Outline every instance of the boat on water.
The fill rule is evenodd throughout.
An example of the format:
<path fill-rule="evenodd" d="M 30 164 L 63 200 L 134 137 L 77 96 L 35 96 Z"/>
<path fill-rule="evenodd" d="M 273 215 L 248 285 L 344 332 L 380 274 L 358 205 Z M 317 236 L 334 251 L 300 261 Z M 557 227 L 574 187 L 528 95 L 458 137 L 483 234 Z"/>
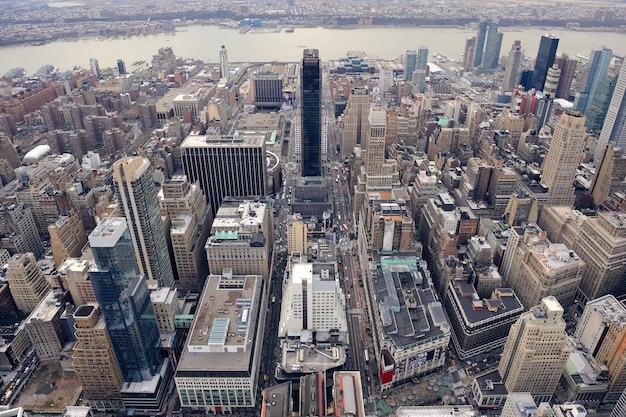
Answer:
<path fill-rule="evenodd" d="M 309 46 L 303 45 L 298 45 L 299 48 L 306 48 Z"/>

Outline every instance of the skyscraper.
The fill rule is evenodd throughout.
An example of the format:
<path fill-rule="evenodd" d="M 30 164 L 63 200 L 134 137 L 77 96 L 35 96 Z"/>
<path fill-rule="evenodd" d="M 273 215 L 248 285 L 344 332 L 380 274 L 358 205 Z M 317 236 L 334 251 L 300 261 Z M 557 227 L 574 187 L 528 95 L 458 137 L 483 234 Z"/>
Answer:
<path fill-rule="evenodd" d="M 612 50 L 607 48 L 603 48 L 599 50 L 592 50 L 589 60 L 586 77 L 575 97 L 574 108 L 575 109 L 586 115 L 590 107 L 598 85 L 601 80 L 606 76 L 612 57 Z"/>
<path fill-rule="evenodd" d="M 404 73 L 404 81 L 412 81 L 412 75 L 416 68 L 417 62 L 417 51 L 413 50 L 409 50 L 405 52 Z"/>
<path fill-rule="evenodd" d="M 607 73 L 598 84 L 595 92 L 591 100 L 591 104 L 586 114 L 587 121 L 586 126 L 588 130 L 599 132 L 602 129 L 617 81 L 617 75 L 615 74 Z"/>
<path fill-rule="evenodd" d="M 554 98 L 556 94 L 561 74 L 561 71 L 555 63 L 551 68 L 548 69 L 543 91 L 546 97 L 550 97 Z"/>
<path fill-rule="evenodd" d="M 117 68 L 120 75 L 124 75 L 127 73 L 126 68 L 125 62 L 123 60 L 119 59 L 117 61 Z"/>
<path fill-rule="evenodd" d="M 488 21 L 484 19 L 481 19 L 478 25 L 478 29 L 474 46 L 474 53 L 472 63 L 472 67 L 477 67 L 481 65 L 482 60 L 485 41 L 487 34 Z"/>
<path fill-rule="evenodd" d="M 113 174 L 119 205 L 121 212 L 126 218 L 130 235 L 132 240 L 136 259 L 140 273 L 146 277 L 148 285 L 174 287 L 174 277 L 168 250 L 167 242 L 160 213 L 156 187 L 152 168 L 148 159 L 141 157 L 127 157 L 116 161 L 113 166 Z"/>
<path fill-rule="evenodd" d="M 548 187 L 548 198 L 547 205 L 559 205 L 572 206 L 575 200 L 573 184 L 577 168 L 581 160 L 586 135 L 585 124 L 585 117 L 578 112 L 562 113 L 555 127 L 549 151 L 545 159 L 541 182 Z"/>
<path fill-rule="evenodd" d="M 37 264 L 33 253 L 29 252 L 24 254 L 15 254 L 7 263 L 6 278 L 9 284 L 9 289 L 17 307 L 23 315 L 27 315 L 36 308 L 40 301 L 44 299 L 50 288 L 44 274 Z"/>
<path fill-rule="evenodd" d="M 542 91 L 544 86 L 548 70 L 554 63 L 559 40 L 553 35 L 549 34 L 541 37 L 541 39 L 536 59 L 532 77 L 532 87 L 538 91 Z"/>
<path fill-rule="evenodd" d="M 89 241 L 96 264 L 88 273 L 97 299 L 100 306 L 123 377 L 125 382 L 138 382 L 151 380 L 161 362 L 158 352 L 159 335 L 147 285 L 140 275 L 137 263 L 133 257 L 128 255 L 135 249 L 124 218 L 109 217 L 103 220 L 89 236 Z"/>
<path fill-rule="evenodd" d="M 383 174 L 383 165 L 385 161 L 385 145 L 386 123 L 386 111 L 380 108 L 372 108 L 369 112 L 367 123 L 368 127 L 366 135 L 367 139 L 366 150 L 366 172 L 368 176 L 379 176 Z"/>
<path fill-rule="evenodd" d="M 503 83 L 503 91 L 506 92 L 513 91 L 517 87 L 519 79 L 519 71 L 520 65 L 523 55 L 523 53 L 521 45 L 521 41 L 517 40 L 513 42 L 513 44 L 508 56 Z"/>
<path fill-rule="evenodd" d="M 306 177 L 311 176 L 321 176 L 321 77 L 319 53 L 317 49 L 304 49 L 303 54 L 300 85 L 301 83 L 301 119 L 302 127 L 301 131 L 302 139 L 302 168 L 301 175 Z"/>
<path fill-rule="evenodd" d="M 223 44 L 219 52 L 220 62 L 220 77 L 223 78 L 230 79 L 229 66 L 227 54 L 227 50 Z"/>
<path fill-rule="evenodd" d="M 473 38 L 466 39 L 464 50 L 463 67 L 468 71 L 472 66 L 475 47 L 476 41 L 476 37 L 471 37 Z"/>
<path fill-rule="evenodd" d="M 427 69 L 427 64 L 429 51 L 427 46 L 420 46 L 417 51 L 416 64 L 415 69 L 418 70 L 426 71 Z"/>
<path fill-rule="evenodd" d="M 561 76 L 560 76 L 556 94 L 555 98 L 562 98 L 569 99 L 570 95 L 570 91 L 572 82 L 575 75 L 578 63 L 578 60 L 574 58 L 569 58 L 568 54 L 563 54 L 560 56 L 555 58 L 555 63 L 561 71 Z"/>
<path fill-rule="evenodd" d="M 622 65 L 606 116 L 596 148 L 594 159 L 598 166 L 601 162 L 602 154 L 607 143 L 613 143 L 614 145 L 623 149 L 626 148 L 626 130 L 624 127 L 626 120 L 626 65 Z"/>
<path fill-rule="evenodd" d="M 341 149 L 343 158 L 350 156 L 353 152 L 356 145 L 361 145 L 364 141 L 367 121 L 370 105 L 370 99 L 368 87 L 356 86 L 351 89 L 350 96 L 343 114 L 343 123 Z"/>
<path fill-rule="evenodd" d="M 488 30 L 483 54 L 480 66 L 486 70 L 492 70 L 498 67 L 499 56 L 501 48 L 503 36 L 503 32 L 499 32 L 499 21 L 495 19 L 488 23 Z"/>
<path fill-rule="evenodd" d="M 211 218 L 214 217 L 225 197 L 267 196 L 267 170 L 265 140 L 265 135 L 240 135 L 236 137 L 218 137 L 191 135 L 186 138 L 180 146 L 183 170 L 190 182 L 197 183 L 205 194 L 207 201 L 210 206 Z"/>
<path fill-rule="evenodd" d="M 498 370 L 508 392 L 530 392 L 536 401 L 550 401 L 560 379 L 569 356 L 570 349 L 567 343 L 566 323 L 563 318 L 563 308 L 554 297 L 550 296 L 543 299 L 540 305 L 531 307 L 529 311 L 522 314 L 516 323 L 512 325 L 504 347 Z"/>
<path fill-rule="evenodd" d="M 90 67 L 91 73 L 97 77 L 98 79 L 100 76 L 100 70 L 98 60 L 95 58 L 91 58 L 90 61 Z"/>

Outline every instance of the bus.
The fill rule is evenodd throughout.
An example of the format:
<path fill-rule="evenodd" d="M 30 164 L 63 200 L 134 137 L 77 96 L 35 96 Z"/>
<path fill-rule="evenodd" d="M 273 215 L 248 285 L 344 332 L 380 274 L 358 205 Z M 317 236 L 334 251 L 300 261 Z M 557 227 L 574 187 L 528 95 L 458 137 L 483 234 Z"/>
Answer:
<path fill-rule="evenodd" d="M 275 304 L 276 298 L 275 296 L 272 296 L 271 302 L 273 303 L 271 304 Z"/>
<path fill-rule="evenodd" d="M 368 363 L 369 361 L 369 354 L 367 349 L 365 349 L 364 352 L 365 362 Z"/>

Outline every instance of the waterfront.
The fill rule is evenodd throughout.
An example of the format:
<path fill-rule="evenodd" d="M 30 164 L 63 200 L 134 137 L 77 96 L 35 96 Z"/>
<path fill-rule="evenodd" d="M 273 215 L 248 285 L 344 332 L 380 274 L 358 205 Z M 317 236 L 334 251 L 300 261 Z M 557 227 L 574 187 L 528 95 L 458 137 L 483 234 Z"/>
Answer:
<path fill-rule="evenodd" d="M 37 46 L 20 46 L 0 48 L 0 75 L 14 67 L 24 67 L 28 76 L 46 64 L 54 65 L 62 71 L 69 70 L 76 66 L 88 68 L 90 58 L 97 58 L 101 68 L 113 67 L 118 59 L 123 59 L 128 65 L 140 60 L 150 61 L 160 47 L 172 47 L 176 57 L 201 59 L 206 62 L 219 62 L 218 52 L 222 44 L 228 48 L 229 62 L 299 61 L 304 46 L 319 49 L 322 60 L 337 59 L 346 55 L 346 51 L 365 51 L 369 56 L 381 58 L 396 58 L 408 49 L 414 49 L 421 45 L 427 46 L 433 52 L 443 53 L 458 60 L 462 55 L 466 38 L 475 36 L 475 30 L 459 28 L 378 28 L 348 29 L 298 28 L 292 33 L 255 33 L 251 31 L 244 35 L 235 29 L 225 29 L 215 26 L 190 25 L 177 28 L 177 32 L 115 39 L 84 39 L 57 41 Z M 524 28 L 517 31 L 505 27 L 501 55 L 506 55 L 513 41 L 520 40 L 527 56 L 532 57 L 536 55 L 541 35 L 550 32 L 560 38 L 558 53 L 566 52 L 573 56 L 581 52 L 589 53 L 592 49 L 604 46 L 613 49 L 614 53 L 621 56 L 626 53 L 626 35 L 612 32 L 583 32 L 560 29 L 550 30 L 546 28 Z"/>

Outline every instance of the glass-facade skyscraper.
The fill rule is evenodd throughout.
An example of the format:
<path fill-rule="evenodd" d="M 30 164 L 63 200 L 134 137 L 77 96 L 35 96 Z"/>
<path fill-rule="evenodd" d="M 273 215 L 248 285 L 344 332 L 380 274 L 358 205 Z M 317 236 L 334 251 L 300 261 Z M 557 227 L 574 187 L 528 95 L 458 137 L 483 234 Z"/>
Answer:
<path fill-rule="evenodd" d="M 478 29 L 476 39 L 474 50 L 474 54 L 472 62 L 472 67 L 480 67 L 482 60 L 484 47 L 487 34 L 487 30 L 488 24 L 487 20 L 481 19 L 478 25 Z"/>
<path fill-rule="evenodd" d="M 413 72 L 416 70 L 417 60 L 418 54 L 417 56 L 417 51 L 413 50 L 407 50 L 405 54 L 404 61 L 404 81 L 412 81 Z"/>
<path fill-rule="evenodd" d="M 89 277 L 106 323 L 112 345 L 125 381 L 130 382 L 150 381 L 157 371 L 162 361 L 158 352 L 159 333 L 146 282 L 140 274 L 134 254 L 133 245 L 125 219 L 109 217 L 103 220 L 88 237 L 96 265 L 89 272 Z"/>
<path fill-rule="evenodd" d="M 300 85 L 301 83 L 301 119 L 302 127 L 301 131 L 302 159 L 302 176 L 321 176 L 321 118 L 321 77 L 319 53 L 317 49 L 304 49 L 303 54 Z"/>
<path fill-rule="evenodd" d="M 541 37 L 541 39 L 532 78 L 532 87 L 539 91 L 543 91 L 548 69 L 552 67 L 555 60 L 559 39 L 551 35 L 545 35 Z"/>
<path fill-rule="evenodd" d="M 612 57 L 612 50 L 607 48 L 603 48 L 598 50 L 592 50 L 589 61 L 587 74 L 585 79 L 580 88 L 580 92 L 576 94 L 576 98 L 574 104 L 574 109 L 579 111 L 584 114 L 587 115 L 592 103 L 593 98 L 596 92 L 597 87 L 600 82 L 607 74 Z"/>

